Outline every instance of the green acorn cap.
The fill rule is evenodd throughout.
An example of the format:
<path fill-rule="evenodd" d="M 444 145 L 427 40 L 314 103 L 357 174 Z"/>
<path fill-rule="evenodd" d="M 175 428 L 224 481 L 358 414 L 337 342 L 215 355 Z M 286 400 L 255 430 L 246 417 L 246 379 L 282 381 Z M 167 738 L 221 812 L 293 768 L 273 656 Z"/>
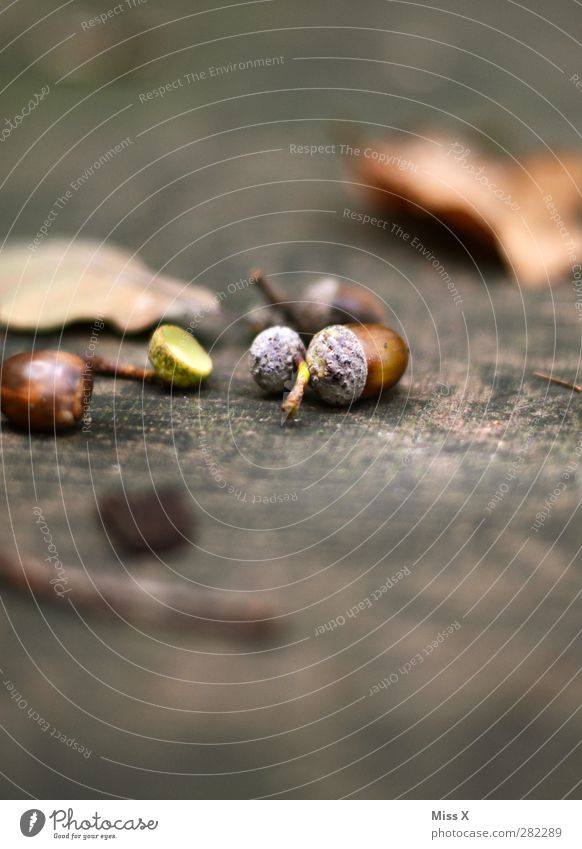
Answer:
<path fill-rule="evenodd" d="M 165 382 L 181 388 L 195 387 L 212 373 L 212 360 L 208 354 L 191 334 L 182 328 L 174 325 L 160 325 L 151 337 L 148 354 L 151 362 L 159 378 Z"/>

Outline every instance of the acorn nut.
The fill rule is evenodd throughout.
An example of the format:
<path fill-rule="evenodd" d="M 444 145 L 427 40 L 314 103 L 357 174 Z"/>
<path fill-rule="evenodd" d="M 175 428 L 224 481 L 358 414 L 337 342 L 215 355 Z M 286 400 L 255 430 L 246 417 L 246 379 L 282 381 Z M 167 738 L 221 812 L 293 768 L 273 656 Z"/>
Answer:
<path fill-rule="evenodd" d="M 32 431 L 60 431 L 72 428 L 80 421 L 89 404 L 93 388 L 93 371 L 83 358 L 63 351 L 53 350 L 21 353 L 8 358 L 1 364 L 0 405 L 2 411 L 14 424 Z"/>
<path fill-rule="evenodd" d="M 310 336 L 330 325 L 353 323 L 382 323 L 385 319 L 385 308 L 377 297 L 364 288 L 346 284 L 334 277 L 324 277 L 309 285 L 299 299 L 291 300 L 285 297 L 270 281 L 261 270 L 257 270 L 251 273 L 251 278 L 270 305 L 274 305 L 283 312 L 291 325 L 301 333 Z"/>
<path fill-rule="evenodd" d="M 378 396 L 382 391 L 391 387 L 399 381 L 407 367 L 409 352 L 404 340 L 391 329 L 379 324 L 350 324 L 329 326 L 314 336 L 307 350 L 305 362 L 298 372 L 295 384 L 281 407 L 286 418 L 295 418 L 300 407 L 305 387 L 310 381 L 318 398 L 331 405 L 346 406 L 360 399 Z"/>
<path fill-rule="evenodd" d="M 306 349 L 298 333 L 290 328 L 278 325 L 268 328 L 257 335 L 250 348 L 249 353 L 251 375 L 259 386 L 264 390 L 270 393 L 281 393 L 292 380 L 299 361 L 305 359 Z"/>

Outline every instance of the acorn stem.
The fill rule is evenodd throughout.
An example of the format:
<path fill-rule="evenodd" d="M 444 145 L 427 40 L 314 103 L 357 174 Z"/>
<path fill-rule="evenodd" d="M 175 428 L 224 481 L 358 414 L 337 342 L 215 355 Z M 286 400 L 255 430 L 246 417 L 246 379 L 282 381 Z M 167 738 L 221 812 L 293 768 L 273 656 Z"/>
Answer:
<path fill-rule="evenodd" d="M 258 288 L 269 306 L 279 306 L 286 318 L 293 323 L 296 322 L 296 315 L 292 305 L 288 302 L 280 291 L 275 287 L 272 284 L 261 269 L 251 271 L 250 278 L 254 285 Z"/>
<path fill-rule="evenodd" d="M 535 371 L 534 376 L 544 379 L 548 380 L 548 381 L 565 387 L 573 390 L 577 392 L 582 392 L 582 385 L 576 384 L 561 378 L 550 375 L 546 373 Z"/>
<path fill-rule="evenodd" d="M 281 407 L 283 414 L 281 425 L 283 426 L 287 421 L 295 418 L 300 408 L 304 394 L 305 389 L 310 379 L 310 374 L 308 366 L 304 359 L 301 359 L 298 364 L 298 370 L 294 385 L 288 395 L 284 400 Z"/>
<path fill-rule="evenodd" d="M 89 370 L 96 374 L 113 376 L 119 378 L 156 382 L 158 381 L 158 377 L 156 373 L 153 369 L 148 369 L 128 364 L 122 364 L 99 357 L 89 357 L 85 361 Z"/>

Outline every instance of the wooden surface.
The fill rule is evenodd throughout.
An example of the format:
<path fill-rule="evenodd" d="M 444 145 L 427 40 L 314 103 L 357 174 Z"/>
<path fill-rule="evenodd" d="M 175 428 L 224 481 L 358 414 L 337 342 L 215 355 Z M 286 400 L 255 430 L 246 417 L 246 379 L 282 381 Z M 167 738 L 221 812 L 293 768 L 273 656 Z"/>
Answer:
<path fill-rule="evenodd" d="M 412 350 L 411 366 L 399 387 L 381 400 L 346 411 L 324 408 L 308 397 L 299 423 L 281 430 L 278 403 L 263 396 L 248 375 L 243 321 L 210 342 L 216 370 L 199 394 L 102 379 L 96 383 L 90 433 L 31 439 L 2 422 L 2 537 L 5 549 L 42 557 L 47 552 L 32 509 L 41 508 L 62 561 L 96 575 L 127 569 L 251 599 L 269 598 L 279 611 L 280 628 L 270 640 L 251 643 L 201 634 L 184 619 L 177 628 L 144 628 L 47 605 L 3 589 L 0 646 L 1 790 L 5 797 L 303 797 L 580 797 L 581 622 L 579 536 L 581 399 L 531 377 L 536 368 L 575 378 L 580 356 L 580 325 L 571 283 L 524 292 L 501 266 L 484 264 L 409 221 L 398 222 L 445 266 L 463 301 L 456 304 L 429 259 L 390 229 L 373 229 L 343 218 L 343 209 L 369 209 L 339 155 L 293 156 L 289 144 L 331 144 L 357 130 L 373 134 L 435 123 L 458 135 L 474 128 L 484 142 L 515 155 L 537 144 L 577 144 L 581 96 L 568 77 L 580 68 L 580 22 L 568 3 L 551 4 L 552 24 L 539 22 L 542 4 L 451 4 L 440 13 L 395 3 L 336 3 L 331 23 L 329 3 L 272 3 L 201 15 L 132 39 L 132 34 L 192 10 L 145 8 L 92 31 L 93 39 L 131 39 L 53 86 L 50 97 L 3 145 L 3 233 L 29 239 L 71 181 L 126 135 L 133 144 L 89 180 L 59 214 L 50 231 L 110 238 L 139 252 L 153 267 L 226 291 L 259 263 L 293 296 L 317 274 L 336 274 L 377 291 Z M 174 482 L 187 489 L 198 516 L 196 535 L 164 561 L 129 560 L 111 546 L 98 519 L 97 498 L 121 482 L 128 490 Z M 6 89 L 5 114 L 14 114 L 31 90 L 64 74 L 109 43 L 87 43 L 78 18 L 64 18 L 53 43 L 74 30 L 77 36 Z M 284 54 L 284 64 L 201 81 L 143 105 L 138 94 L 211 65 Z M 47 337 L 7 336 L 4 354 L 46 345 L 84 352 L 91 328 L 77 328 Z M 145 363 L 147 338 L 119 338 L 103 330 L 98 353 Z M 256 308 L 258 297 L 245 286 L 224 300 L 234 317 Z M 538 531 L 532 525 L 557 486 L 560 492 Z M 22 66 L 9 50 L 3 59 L 6 81 Z M 91 751 L 88 757 L 58 739 L 57 732 Z M 342 61 L 296 59 L 321 55 L 362 58 Z M 43 52 L 27 40 L 30 57 Z M 11 685 L 27 707 L 10 698 Z"/>

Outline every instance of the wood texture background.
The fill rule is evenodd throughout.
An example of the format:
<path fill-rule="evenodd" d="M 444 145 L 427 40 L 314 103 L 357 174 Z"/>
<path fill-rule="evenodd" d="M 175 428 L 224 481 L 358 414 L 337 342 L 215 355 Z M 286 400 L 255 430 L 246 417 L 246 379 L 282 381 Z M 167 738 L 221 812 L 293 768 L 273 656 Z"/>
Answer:
<path fill-rule="evenodd" d="M 408 243 L 386 231 L 345 220 L 343 209 L 368 210 L 340 155 L 292 156 L 289 144 L 334 144 L 358 131 L 383 136 L 390 128 L 436 126 L 516 155 L 536 145 L 579 144 L 581 94 L 568 78 L 581 69 L 579 12 L 569 3 L 440 3 L 445 11 L 411 3 L 253 3 L 168 23 L 193 11 L 184 3 L 162 9 L 151 4 L 84 32 L 91 6 L 60 12 L 0 56 L 6 82 L 50 44 L 76 33 L 1 94 L 9 116 L 47 79 L 52 94 L 2 146 L 3 234 L 30 238 L 67 186 L 114 144 L 129 135 L 133 143 L 85 184 L 59 214 L 50 232 L 105 237 L 136 250 L 158 269 L 225 290 L 259 263 L 293 296 L 317 274 L 338 274 L 379 292 L 412 348 L 411 366 L 397 391 L 347 412 L 323 408 L 310 397 L 296 426 L 281 430 L 277 403 L 263 396 L 247 375 L 243 323 L 213 341 L 214 376 L 198 395 L 102 379 L 96 385 L 91 433 L 30 439 L 2 422 L 3 546 L 41 557 L 46 553 L 32 510 L 41 507 L 62 560 L 96 574 L 124 569 L 274 600 L 282 627 L 272 640 L 249 644 L 200 634 L 185 621 L 177 628 L 138 629 L 122 622 L 55 608 L 2 589 L 0 627 L 1 791 L 5 797 L 362 797 L 580 797 L 580 646 L 579 469 L 574 470 L 539 532 L 530 526 L 570 463 L 580 464 L 580 400 L 531 377 L 540 368 L 575 377 L 580 358 L 580 326 L 572 284 L 521 291 L 504 269 L 451 250 L 443 233 L 425 233 L 410 221 L 399 222 L 444 264 L 463 300 L 456 305 L 430 262 Z M 195 538 L 163 562 L 125 560 L 102 531 L 95 500 L 121 481 L 129 489 L 172 481 L 188 489 L 199 518 Z M 194 82 L 148 104 L 138 94 L 210 66 L 281 54 L 283 65 Z M 103 331 L 98 352 L 144 363 L 147 338 L 120 338 Z M 91 329 L 77 327 L 33 342 L 84 351 Z M 403 568 L 411 572 L 354 618 L 345 614 Z M 235 316 L 257 307 L 256 294 L 245 287 L 224 302 Z M 461 625 L 429 656 L 422 650 L 454 621 Z M 4 353 L 28 349 L 32 338 L 9 334 Z M 92 751 L 88 758 L 51 735 L 53 728 Z M 511 472 L 504 498 L 489 513 L 486 506 Z M 15 11 L 6 13 L 6 33 L 23 29 Z M 398 682 L 371 696 L 372 686 L 393 673 Z M 10 697 L 8 680 L 28 703 L 23 710 Z M 316 637 L 317 627 L 339 618 L 346 622 Z M 40 17 L 43 3 L 27 4 L 30 22 Z M 49 733 L 28 716 L 29 708 L 50 723 Z M 424 662 L 399 672 L 420 651 Z M 344 56 L 344 60 L 304 60 L 310 56 Z"/>

